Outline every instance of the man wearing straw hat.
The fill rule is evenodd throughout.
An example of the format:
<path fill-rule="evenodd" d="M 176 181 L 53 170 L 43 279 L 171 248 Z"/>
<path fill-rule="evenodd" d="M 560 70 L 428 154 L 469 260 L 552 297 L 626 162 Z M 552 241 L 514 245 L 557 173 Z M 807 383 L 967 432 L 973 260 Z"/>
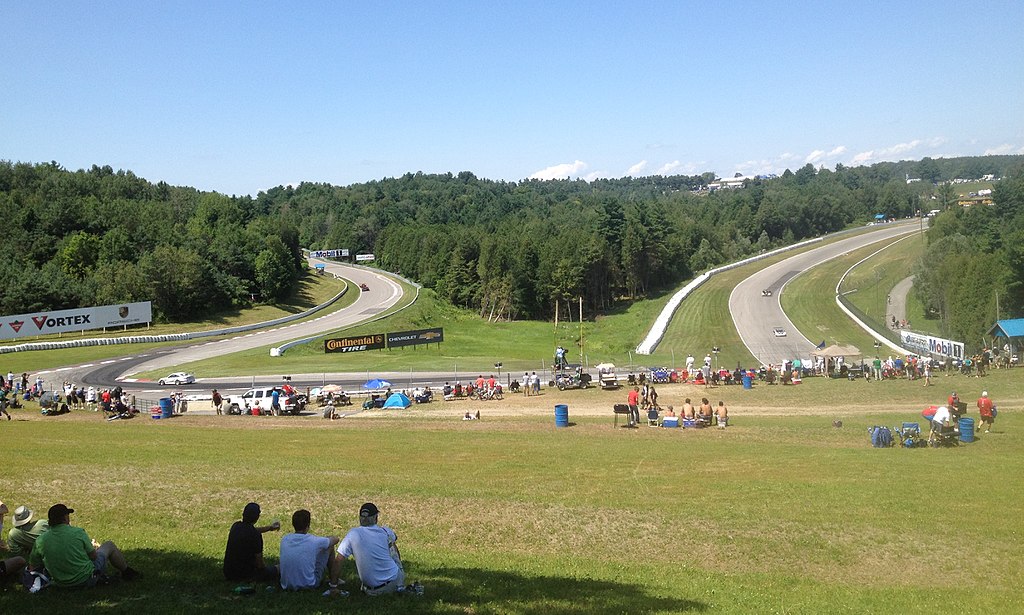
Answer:
<path fill-rule="evenodd" d="M 38 537 L 50 528 L 46 519 L 33 519 L 34 515 L 33 511 L 23 504 L 15 509 L 12 521 L 12 527 L 8 536 L 9 549 L 13 555 L 28 557 Z"/>

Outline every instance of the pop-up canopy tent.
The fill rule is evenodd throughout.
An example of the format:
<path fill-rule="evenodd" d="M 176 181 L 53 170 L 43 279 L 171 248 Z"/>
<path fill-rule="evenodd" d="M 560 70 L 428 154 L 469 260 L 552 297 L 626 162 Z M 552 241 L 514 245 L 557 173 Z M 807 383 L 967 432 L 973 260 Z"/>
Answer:
<path fill-rule="evenodd" d="M 834 344 L 823 349 L 813 351 L 811 356 L 828 358 L 841 357 L 861 356 L 861 352 L 856 347 L 850 346 L 843 346 L 836 344 Z"/>
<path fill-rule="evenodd" d="M 404 409 L 409 407 L 412 402 L 406 395 L 400 392 L 394 392 L 385 402 L 383 408 L 400 408 Z"/>

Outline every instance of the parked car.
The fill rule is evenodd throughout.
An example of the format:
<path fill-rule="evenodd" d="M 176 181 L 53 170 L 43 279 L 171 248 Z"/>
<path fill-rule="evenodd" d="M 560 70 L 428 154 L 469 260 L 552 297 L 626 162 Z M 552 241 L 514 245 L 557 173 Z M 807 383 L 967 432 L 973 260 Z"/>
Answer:
<path fill-rule="evenodd" d="M 193 374 L 184 372 L 176 372 L 158 380 L 159 386 L 172 385 L 179 386 L 185 384 L 190 384 L 195 382 L 195 378 Z"/>
<path fill-rule="evenodd" d="M 306 401 L 305 396 L 292 392 L 287 392 L 283 387 L 269 387 L 265 388 L 253 388 L 240 395 L 228 395 L 226 401 L 227 413 L 236 415 L 247 414 L 252 414 L 254 409 L 258 409 L 258 414 L 274 414 L 278 415 L 285 414 L 297 415 L 305 409 Z M 278 389 L 280 413 L 274 413 L 272 407 L 272 398 L 274 389 Z"/>

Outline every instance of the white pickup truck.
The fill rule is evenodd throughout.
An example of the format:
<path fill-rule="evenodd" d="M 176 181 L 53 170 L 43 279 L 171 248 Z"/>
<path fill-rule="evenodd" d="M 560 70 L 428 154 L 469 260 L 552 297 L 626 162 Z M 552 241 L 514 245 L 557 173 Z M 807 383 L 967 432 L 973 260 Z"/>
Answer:
<path fill-rule="evenodd" d="M 297 415 L 305 409 L 305 399 L 303 395 L 295 394 L 288 394 L 282 389 L 278 387 L 269 387 L 265 388 L 253 388 L 240 395 L 228 395 L 225 400 L 227 414 L 253 414 L 253 409 L 258 408 L 258 413 L 262 415 L 276 414 L 274 415 L 288 414 Z M 272 408 L 272 398 L 274 389 L 278 389 L 280 412 L 274 412 Z"/>

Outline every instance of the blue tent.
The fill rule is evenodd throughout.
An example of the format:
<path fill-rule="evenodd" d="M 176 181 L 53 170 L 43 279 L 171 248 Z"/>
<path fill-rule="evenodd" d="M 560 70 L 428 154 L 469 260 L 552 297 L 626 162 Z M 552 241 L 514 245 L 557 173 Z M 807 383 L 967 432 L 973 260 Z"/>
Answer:
<path fill-rule="evenodd" d="M 383 408 L 400 408 L 404 409 L 409 407 L 412 402 L 406 395 L 400 392 L 394 392 L 385 402 Z"/>

